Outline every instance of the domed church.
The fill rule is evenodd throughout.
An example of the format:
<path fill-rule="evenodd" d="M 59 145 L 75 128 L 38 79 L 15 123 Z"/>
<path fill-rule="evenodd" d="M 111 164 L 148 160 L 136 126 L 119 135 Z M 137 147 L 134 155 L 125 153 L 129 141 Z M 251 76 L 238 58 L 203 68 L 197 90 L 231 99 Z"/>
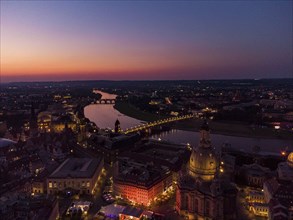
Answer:
<path fill-rule="evenodd" d="M 217 151 L 212 146 L 210 136 L 210 129 L 206 120 L 201 127 L 200 132 L 200 138 L 199 145 L 193 149 L 186 172 L 183 172 L 178 182 L 176 192 L 176 209 L 180 215 L 188 218 L 189 219 L 196 219 L 200 220 L 213 219 L 218 220 L 225 219 L 236 219 L 236 199 L 237 191 L 236 187 L 227 180 L 219 178 L 220 153 L 215 152 Z"/>
<path fill-rule="evenodd" d="M 210 135 L 210 130 L 207 121 L 205 121 L 200 130 L 200 140 L 199 145 L 198 147 L 193 149 L 190 159 L 188 168 L 189 170 L 189 174 L 193 177 L 199 177 L 204 180 L 207 181 L 214 179 L 214 177 L 219 167 L 220 161 L 219 155 L 216 154 L 215 149 L 216 148 L 212 148 L 211 144 Z"/>

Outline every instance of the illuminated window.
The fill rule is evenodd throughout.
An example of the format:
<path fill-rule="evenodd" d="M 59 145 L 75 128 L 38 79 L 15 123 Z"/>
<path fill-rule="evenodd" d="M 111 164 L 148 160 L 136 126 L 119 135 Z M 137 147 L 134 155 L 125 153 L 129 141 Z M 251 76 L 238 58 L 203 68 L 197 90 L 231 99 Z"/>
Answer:
<path fill-rule="evenodd" d="M 52 188 L 52 182 L 50 180 L 49 184 L 49 188 Z"/>
<path fill-rule="evenodd" d="M 91 182 L 87 181 L 87 187 L 90 187 L 90 183 Z"/>

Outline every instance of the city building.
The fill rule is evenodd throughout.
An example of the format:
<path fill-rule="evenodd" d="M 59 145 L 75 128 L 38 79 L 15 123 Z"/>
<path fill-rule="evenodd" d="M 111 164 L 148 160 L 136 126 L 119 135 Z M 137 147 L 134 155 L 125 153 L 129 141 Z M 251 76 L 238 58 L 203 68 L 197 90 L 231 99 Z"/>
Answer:
<path fill-rule="evenodd" d="M 47 194 L 53 194 L 61 192 L 65 192 L 66 190 L 81 194 L 92 194 L 96 185 L 103 168 L 103 158 L 67 158 L 47 179 Z"/>
<path fill-rule="evenodd" d="M 293 152 L 291 152 L 288 156 L 287 160 L 286 162 L 282 162 L 278 164 L 278 168 L 277 170 L 278 174 L 278 178 L 282 180 L 284 180 L 293 181 Z"/>
<path fill-rule="evenodd" d="M 1 220 L 22 219 L 26 219 L 49 220 L 54 220 L 60 218 L 59 211 L 59 204 L 57 198 L 52 196 L 46 196 L 30 197 L 23 194 L 12 194 L 6 197 L 4 196 L 0 197 L 0 210 Z"/>
<path fill-rule="evenodd" d="M 269 220 L 289 220 L 293 219 L 293 200 L 289 201 L 285 199 L 271 199 L 270 203 L 269 201 L 269 205 L 268 214 Z"/>
<path fill-rule="evenodd" d="M 53 161 L 47 164 L 46 163 L 46 168 L 43 170 L 37 173 L 37 174 L 33 179 L 31 185 L 31 190 L 32 194 L 36 195 L 39 194 L 45 194 L 47 190 L 47 182 L 46 180 L 49 175 L 54 171 L 55 171 L 59 164 L 55 161 Z"/>
<path fill-rule="evenodd" d="M 247 199 L 249 206 L 249 210 L 253 212 L 255 216 L 259 216 L 268 217 L 268 203 L 266 203 L 265 198 L 264 192 L 261 190 L 249 190 L 248 197 L 247 195 Z"/>
<path fill-rule="evenodd" d="M 129 219 L 133 220 L 137 219 L 138 220 L 143 219 L 147 220 L 147 219 L 151 220 L 152 219 L 156 219 L 155 216 L 155 214 L 151 211 L 146 210 L 139 208 L 138 208 L 131 206 L 125 206 L 114 204 L 109 204 L 111 205 L 103 206 L 102 206 L 100 210 L 95 216 L 98 217 L 113 219 L 125 220 L 129 220 Z"/>
<path fill-rule="evenodd" d="M 187 174 L 183 174 L 179 180 L 177 185 L 176 198 L 176 209 L 180 215 L 182 215 L 190 219 L 236 219 L 236 199 L 237 191 L 236 187 L 227 180 L 221 179 L 218 178 L 220 165 L 220 159 L 219 155 L 211 145 L 210 136 L 210 129 L 206 121 L 201 128 L 200 133 L 200 142 L 198 147 L 193 149 L 187 169 Z"/>
<path fill-rule="evenodd" d="M 256 163 L 252 163 L 254 164 L 243 165 L 240 169 L 239 171 L 240 175 L 244 180 L 246 185 L 254 187 L 262 188 L 265 181 L 271 177 L 272 177 L 271 170 Z"/>
<path fill-rule="evenodd" d="M 128 206 L 120 213 L 119 218 L 119 220 L 126 220 L 131 219 L 136 220 L 140 220 L 142 217 L 144 210 L 139 208 Z"/>
<path fill-rule="evenodd" d="M 155 198 L 172 187 L 172 174 L 170 170 L 165 166 L 156 166 L 150 163 L 143 163 L 132 160 L 129 160 L 129 158 L 122 158 L 115 163 L 114 184 L 113 186 L 116 196 L 120 196 L 125 199 L 129 200 L 134 203 L 145 205 L 149 205 Z"/>
<path fill-rule="evenodd" d="M 293 217 L 293 182 L 283 181 L 279 180 L 279 182 L 276 178 L 272 178 L 264 183 L 263 189 L 264 191 L 265 200 L 269 205 L 268 213 L 269 219 L 277 220 L 278 219 L 292 219 Z"/>
<path fill-rule="evenodd" d="M 44 132 L 49 132 L 51 131 L 51 127 L 52 117 L 51 112 L 43 111 L 38 114 L 38 118 L 37 120 L 38 124 L 38 128 L 39 132 L 43 133 Z"/>
<path fill-rule="evenodd" d="M 259 216 L 268 217 L 268 204 L 262 203 L 254 203 L 249 206 L 249 210 L 253 212 L 255 216 Z"/>
<path fill-rule="evenodd" d="M 112 134 L 114 135 L 110 137 L 99 135 L 93 135 L 89 138 L 88 142 L 98 153 L 103 155 L 105 163 L 112 164 L 115 162 L 122 152 L 129 152 L 129 149 L 133 147 L 134 145 L 140 138 L 139 134 L 127 134 L 129 135 L 121 134 Z"/>

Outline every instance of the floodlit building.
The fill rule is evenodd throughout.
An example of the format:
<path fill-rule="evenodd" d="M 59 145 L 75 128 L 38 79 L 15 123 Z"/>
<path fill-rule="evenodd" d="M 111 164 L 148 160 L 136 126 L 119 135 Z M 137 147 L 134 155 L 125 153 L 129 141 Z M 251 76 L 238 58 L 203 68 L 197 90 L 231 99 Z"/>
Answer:
<path fill-rule="evenodd" d="M 38 118 L 37 120 L 38 124 L 38 128 L 39 132 L 50 132 L 52 119 L 52 116 L 50 112 L 47 112 L 43 111 L 45 112 L 41 112 L 38 114 Z"/>
<path fill-rule="evenodd" d="M 254 190 L 250 190 L 247 197 L 249 206 L 249 210 L 253 212 L 255 214 L 253 215 L 259 216 L 268 217 L 268 203 L 266 203 L 264 193 L 263 191 Z"/>
<path fill-rule="evenodd" d="M 253 212 L 255 214 L 253 215 L 259 216 L 268 217 L 268 204 L 262 203 L 253 203 L 253 205 L 250 205 L 249 210 Z"/>
<path fill-rule="evenodd" d="M 71 129 L 72 131 L 76 131 L 77 127 L 77 123 L 74 120 L 74 115 L 69 113 L 57 114 L 57 115 L 50 111 L 43 111 L 38 114 L 37 121 L 38 131 L 42 133 L 47 132 L 55 131 L 53 132 L 59 133 L 63 131 L 67 128 Z"/>
<path fill-rule="evenodd" d="M 114 185 L 114 193 L 118 196 L 120 196 L 133 202 L 138 204 L 147 205 L 159 195 L 164 192 L 168 190 L 172 185 L 172 173 L 167 167 L 163 166 L 158 167 L 151 164 L 146 164 L 133 161 L 128 161 L 130 160 L 127 158 L 121 160 L 115 164 Z"/>
<path fill-rule="evenodd" d="M 72 190 L 77 193 L 82 194 L 89 194 L 93 193 L 94 188 L 102 171 L 103 167 L 103 158 L 67 158 L 47 179 L 47 194 L 53 194 L 66 191 L 67 190 Z"/>

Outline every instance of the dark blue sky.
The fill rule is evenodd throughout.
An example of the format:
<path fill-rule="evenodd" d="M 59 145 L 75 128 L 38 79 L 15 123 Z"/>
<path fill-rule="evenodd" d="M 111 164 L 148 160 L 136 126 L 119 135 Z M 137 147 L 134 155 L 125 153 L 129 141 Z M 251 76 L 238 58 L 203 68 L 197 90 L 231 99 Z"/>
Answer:
<path fill-rule="evenodd" d="M 24 79 L 39 80 L 47 80 L 58 74 L 59 79 L 190 79 L 229 78 L 251 78 L 292 77 L 292 1 L 139 1 L 22 1 L 1 1 L 1 70 L 4 80 L 11 81 Z"/>

